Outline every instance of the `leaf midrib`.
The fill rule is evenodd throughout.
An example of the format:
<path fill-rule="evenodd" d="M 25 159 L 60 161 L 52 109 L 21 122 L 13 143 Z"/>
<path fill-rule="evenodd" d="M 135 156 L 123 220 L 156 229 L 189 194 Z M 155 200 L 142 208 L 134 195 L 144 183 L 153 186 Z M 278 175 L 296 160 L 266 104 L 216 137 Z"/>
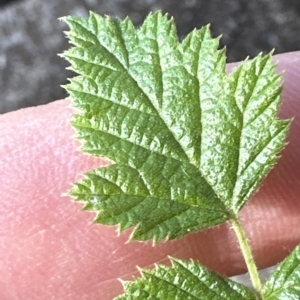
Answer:
<path fill-rule="evenodd" d="M 185 205 L 189 207 L 188 209 L 191 208 L 196 207 L 202 210 L 203 209 L 205 209 L 207 211 L 223 213 L 224 215 L 224 210 L 214 209 L 216 208 L 212 209 L 206 207 L 189 205 L 189 204 L 181 202 L 182 201 L 173 200 L 168 198 L 164 198 L 155 196 L 147 195 L 139 195 L 124 193 L 109 194 L 101 193 L 101 194 L 93 193 L 72 193 L 72 195 L 77 196 L 83 195 L 84 196 L 99 196 L 99 194 L 101 195 L 102 196 L 111 196 L 122 195 L 122 194 L 130 197 L 131 196 L 137 198 L 152 198 L 168 202 L 172 202 L 174 201 L 183 205 Z M 89 202 L 88 200 L 84 200 L 84 202 Z"/>

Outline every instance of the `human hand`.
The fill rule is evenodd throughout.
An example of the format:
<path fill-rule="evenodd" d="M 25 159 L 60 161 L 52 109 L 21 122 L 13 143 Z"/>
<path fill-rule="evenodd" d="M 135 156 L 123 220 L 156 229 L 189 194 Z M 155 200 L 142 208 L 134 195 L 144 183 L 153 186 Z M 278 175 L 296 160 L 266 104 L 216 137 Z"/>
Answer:
<path fill-rule="evenodd" d="M 194 258 L 211 268 L 225 274 L 230 275 L 244 272 L 246 268 L 233 232 L 226 224 L 197 233 L 190 234 L 182 239 L 152 246 L 151 242 L 143 243 L 134 242 L 126 243 L 129 233 L 124 233 L 118 237 L 115 228 L 91 224 L 94 213 L 80 211 L 81 204 L 75 203 L 68 197 L 61 196 L 83 172 L 107 163 L 105 159 L 90 157 L 78 151 L 79 143 L 71 138 L 74 132 L 67 120 L 71 119 L 72 111 L 68 100 L 62 100 L 51 104 L 17 111 L 0 116 L 0 263 L 0 300 L 48 300 L 111 299 L 122 291 L 122 287 L 117 278 L 130 279 L 132 275 L 137 273 L 136 266 L 149 267 L 155 262 L 168 263 L 167 254 L 179 258 Z M 264 182 L 263 186 L 241 213 L 241 217 L 250 240 L 257 264 L 261 268 L 269 266 L 283 259 L 300 241 L 299 223 L 300 219 L 300 138 L 300 51 L 273 57 L 279 64 L 278 71 L 285 70 L 284 77 L 283 105 L 281 111 L 281 117 L 288 118 L 295 116 L 288 139 L 290 143 L 283 152 L 280 161 Z"/>

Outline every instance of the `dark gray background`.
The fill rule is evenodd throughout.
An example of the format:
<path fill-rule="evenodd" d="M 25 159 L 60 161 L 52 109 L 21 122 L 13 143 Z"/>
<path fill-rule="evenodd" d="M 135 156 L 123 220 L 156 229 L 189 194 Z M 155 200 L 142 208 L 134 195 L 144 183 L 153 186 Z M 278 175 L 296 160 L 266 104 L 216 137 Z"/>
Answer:
<path fill-rule="evenodd" d="M 274 48 L 279 53 L 300 49 L 300 0 L 183 0 L 179 1 L 171 0 L 42 0 L 18 0 L 7 4 L 8 0 L 0 0 L 0 113 L 11 111 L 19 108 L 41 104 L 60 99 L 67 96 L 60 85 L 66 83 L 71 74 L 65 70 L 66 63 L 56 55 L 68 47 L 62 31 L 67 29 L 63 23 L 56 18 L 70 14 L 75 15 L 86 15 L 90 9 L 99 13 L 115 15 L 122 18 L 129 15 L 137 25 L 141 23 L 144 17 L 151 11 L 160 9 L 173 15 L 177 24 L 179 35 L 183 37 L 195 27 L 199 27 L 210 22 L 212 31 L 215 36 L 223 34 L 222 45 L 227 45 L 228 62 L 241 60 L 248 56 L 252 57 L 262 51 L 267 52 Z"/>

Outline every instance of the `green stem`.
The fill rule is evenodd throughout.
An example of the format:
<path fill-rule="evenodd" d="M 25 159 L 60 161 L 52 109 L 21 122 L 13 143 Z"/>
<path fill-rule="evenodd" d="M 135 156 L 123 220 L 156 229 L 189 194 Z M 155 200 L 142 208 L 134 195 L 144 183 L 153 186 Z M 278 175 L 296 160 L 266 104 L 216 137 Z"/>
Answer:
<path fill-rule="evenodd" d="M 238 216 L 234 216 L 231 220 L 231 223 L 237 237 L 240 247 L 242 253 L 247 266 L 248 271 L 255 291 L 259 300 L 262 300 L 262 285 L 257 268 L 255 263 L 249 243 L 246 236 L 239 219 Z"/>

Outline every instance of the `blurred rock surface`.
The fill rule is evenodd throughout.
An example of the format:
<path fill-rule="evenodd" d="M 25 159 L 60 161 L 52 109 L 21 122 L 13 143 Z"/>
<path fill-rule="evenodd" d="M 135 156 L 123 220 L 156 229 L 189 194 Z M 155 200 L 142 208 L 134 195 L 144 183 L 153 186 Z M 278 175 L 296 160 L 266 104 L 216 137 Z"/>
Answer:
<path fill-rule="evenodd" d="M 227 45 L 229 62 L 243 59 L 248 55 L 253 56 L 262 51 L 267 52 L 276 47 L 276 53 L 296 50 L 300 49 L 300 2 L 296 0 L 186 0 L 179 1 L 173 0 L 79 0 L 21 0 L 0 7 L 0 113 L 2 113 L 24 107 L 42 104 L 67 96 L 60 85 L 66 83 L 66 78 L 72 75 L 65 69 L 66 63 L 56 55 L 68 47 L 62 31 L 67 27 L 56 19 L 65 15 L 87 15 L 89 10 L 93 10 L 99 13 L 115 15 L 121 18 L 129 15 L 137 25 L 141 23 L 145 16 L 151 11 L 161 9 L 174 17 L 178 27 L 178 32 L 181 37 L 185 35 L 194 28 L 209 23 L 215 36 L 223 33 L 222 44 Z"/>

